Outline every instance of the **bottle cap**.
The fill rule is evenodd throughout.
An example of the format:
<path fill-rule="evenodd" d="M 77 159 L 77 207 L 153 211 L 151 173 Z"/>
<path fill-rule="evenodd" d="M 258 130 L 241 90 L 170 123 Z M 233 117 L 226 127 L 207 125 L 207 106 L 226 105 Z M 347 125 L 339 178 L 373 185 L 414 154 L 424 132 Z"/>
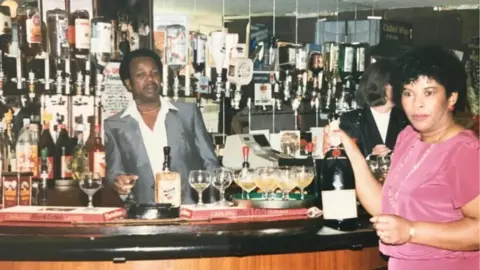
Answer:
<path fill-rule="evenodd" d="M 163 149 L 164 155 L 169 156 L 170 155 L 170 151 L 172 149 L 168 146 L 165 146 Z"/>
<path fill-rule="evenodd" d="M 244 157 L 248 157 L 249 153 L 249 147 L 247 146 L 243 146 L 242 151 L 242 153 Z"/>

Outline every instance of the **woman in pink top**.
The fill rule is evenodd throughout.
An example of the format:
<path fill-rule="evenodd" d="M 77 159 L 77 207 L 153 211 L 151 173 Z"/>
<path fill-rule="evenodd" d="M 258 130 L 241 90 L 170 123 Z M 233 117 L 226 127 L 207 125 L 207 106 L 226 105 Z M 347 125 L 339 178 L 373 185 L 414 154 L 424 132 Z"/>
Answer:
<path fill-rule="evenodd" d="M 461 106 L 465 97 L 466 74 L 463 65 L 451 51 L 434 46 L 415 49 L 399 59 L 398 64 L 400 68 L 399 85 L 397 89 L 398 99 L 411 123 L 399 134 L 392 157 L 391 167 L 387 178 L 383 186 L 373 178 L 363 156 L 354 142 L 342 131 L 338 131 L 354 169 L 357 193 L 359 199 L 367 211 L 373 216 L 372 221 L 380 239 L 380 250 L 389 257 L 389 270 L 480 270 L 479 255 L 479 209 L 479 177 L 479 140 L 473 132 L 466 130 L 454 121 L 453 111 Z"/>

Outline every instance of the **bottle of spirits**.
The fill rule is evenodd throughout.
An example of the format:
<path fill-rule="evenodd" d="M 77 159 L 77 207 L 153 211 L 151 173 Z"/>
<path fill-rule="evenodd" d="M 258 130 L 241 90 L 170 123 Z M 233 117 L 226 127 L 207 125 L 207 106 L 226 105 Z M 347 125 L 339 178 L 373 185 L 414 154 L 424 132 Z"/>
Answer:
<path fill-rule="evenodd" d="M 171 159 L 170 152 L 171 148 L 167 146 L 163 148 L 164 156 L 163 171 L 156 174 L 155 179 L 155 193 L 156 203 L 163 203 L 170 204 L 174 207 L 179 207 L 181 204 L 181 177 L 179 173 L 170 171 L 170 163 Z"/>
<path fill-rule="evenodd" d="M 334 113 L 330 116 L 329 123 L 330 130 L 329 139 L 330 149 L 326 152 L 322 168 L 322 176 L 321 195 L 322 199 L 323 215 L 327 226 L 340 230 L 346 231 L 355 230 L 357 227 L 357 203 L 355 189 L 355 181 L 352 167 L 343 147 L 340 137 L 332 132 L 339 129 L 339 115 Z"/>
<path fill-rule="evenodd" d="M 84 125 L 79 123 L 76 127 L 75 136 L 77 139 L 76 144 L 72 152 L 72 159 L 70 163 L 72 178 L 76 180 L 80 178 L 81 173 L 88 172 L 89 170 L 89 153 L 86 148 L 84 142 Z M 73 141 L 71 139 L 70 143 Z"/>
<path fill-rule="evenodd" d="M 32 57 L 38 55 L 42 50 L 42 24 L 38 7 L 37 0 L 29 1 L 17 9 L 18 33 L 18 46 L 24 55 Z"/>
<path fill-rule="evenodd" d="M 316 198 L 319 197 L 320 182 L 319 179 L 317 172 L 316 160 L 313 157 L 314 146 L 312 142 L 310 142 L 306 144 L 305 149 L 307 153 L 306 166 L 309 166 L 313 168 L 313 172 L 314 176 L 313 182 L 306 188 L 307 194 L 311 194 L 315 196 Z"/>
<path fill-rule="evenodd" d="M 47 23 L 49 46 L 49 55 L 58 60 L 59 59 L 68 59 L 70 52 L 70 45 L 68 41 L 68 14 L 65 10 L 57 9 L 52 10 L 48 10 L 46 14 L 47 18 Z"/>
<path fill-rule="evenodd" d="M 104 67 L 110 59 L 112 52 L 112 23 L 107 19 L 103 17 L 96 17 L 91 20 L 91 38 L 90 47 L 91 59 L 96 67 Z"/>
<path fill-rule="evenodd" d="M 50 183 L 54 178 L 54 173 L 55 167 L 54 162 L 55 158 L 56 146 L 50 131 L 50 125 L 49 121 L 44 123 L 42 132 L 40 136 L 39 142 L 38 146 L 41 158 L 41 167 L 47 166 L 46 171 L 49 173 L 46 177 Z M 43 180 L 42 172 L 44 174 L 44 168 L 40 168 L 38 172 L 38 177 Z M 45 157 L 42 154 L 47 153 Z"/>
<path fill-rule="evenodd" d="M 69 174 L 69 166 L 72 154 L 69 151 L 70 147 L 69 146 L 70 139 L 67 131 L 64 124 L 60 124 L 59 127 L 60 131 L 56 141 L 55 162 L 55 179 L 67 180 L 71 178 L 71 171 Z"/>
<path fill-rule="evenodd" d="M 249 148 L 248 146 L 244 146 L 242 149 L 243 160 L 242 167 L 243 168 L 250 168 L 250 165 L 248 161 L 249 152 Z"/>
<path fill-rule="evenodd" d="M 201 33 L 197 32 L 196 32 L 192 34 L 192 37 L 193 60 L 192 64 L 195 72 L 195 77 L 198 78 L 202 74 L 205 69 L 206 56 L 206 52 L 207 36 Z"/>
<path fill-rule="evenodd" d="M 91 37 L 91 33 L 89 15 L 88 11 L 84 10 L 77 10 L 71 14 L 69 18 L 69 28 L 68 32 L 69 38 L 69 43 L 72 49 L 74 57 L 80 59 L 86 59 L 89 53 Z"/>
<path fill-rule="evenodd" d="M 92 171 L 100 174 L 100 177 L 104 178 L 105 176 L 105 148 L 102 142 L 100 134 L 100 130 L 99 126 L 95 126 L 95 137 L 93 146 L 89 149 L 89 160 L 90 164 L 89 166 Z"/>
<path fill-rule="evenodd" d="M 51 167 L 48 166 L 52 163 L 49 163 L 48 159 L 50 158 L 47 156 L 52 154 L 48 152 L 48 148 L 42 148 L 40 154 L 41 158 L 40 177 L 40 181 L 38 186 L 37 197 L 37 201 L 39 205 L 47 205 L 47 198 L 48 182 L 54 182 L 49 179 L 52 179 L 51 175 L 53 175 L 51 168 Z"/>

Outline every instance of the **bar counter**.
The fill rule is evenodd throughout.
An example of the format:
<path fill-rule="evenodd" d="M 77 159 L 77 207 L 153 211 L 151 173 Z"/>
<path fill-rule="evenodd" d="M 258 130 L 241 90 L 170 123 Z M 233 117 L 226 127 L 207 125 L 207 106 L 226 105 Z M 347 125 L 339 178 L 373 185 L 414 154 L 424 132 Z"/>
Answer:
<path fill-rule="evenodd" d="M 214 221 L 187 222 L 183 220 L 162 220 L 156 221 L 126 220 L 109 222 L 102 224 L 0 223 L 0 269 L 11 270 L 36 269 L 40 270 L 73 269 L 79 270 L 88 269 L 215 269 L 320 269 L 324 270 L 333 269 L 376 269 L 387 265 L 378 252 L 378 239 L 374 231 L 365 223 L 365 228 L 349 233 L 342 233 L 323 227 L 322 219 L 286 220 L 273 220 L 250 222 L 243 221 L 237 222 Z M 48 204 L 52 206 L 75 206 L 86 205 L 87 198 L 78 188 L 72 188 L 64 191 L 53 190 L 49 192 Z M 121 201 L 107 185 L 94 196 L 95 206 L 122 206 Z"/>

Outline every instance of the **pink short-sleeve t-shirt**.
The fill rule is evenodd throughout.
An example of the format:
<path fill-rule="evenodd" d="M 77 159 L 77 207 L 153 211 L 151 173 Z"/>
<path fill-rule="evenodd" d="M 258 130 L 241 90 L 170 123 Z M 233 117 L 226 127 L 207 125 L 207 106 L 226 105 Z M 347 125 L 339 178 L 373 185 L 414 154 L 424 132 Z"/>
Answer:
<path fill-rule="evenodd" d="M 430 144 L 421 141 L 419 134 L 409 125 L 399 134 L 393 155 L 390 170 L 382 191 L 382 213 L 397 215 L 413 221 L 434 222 L 441 223 L 455 221 L 463 218 L 461 207 L 475 198 L 480 194 L 479 147 L 479 141 L 473 132 L 466 130 L 447 140 L 440 143 Z M 479 252 L 461 252 L 445 250 L 422 245 L 408 243 L 401 245 L 386 245 L 380 242 L 380 250 L 389 257 L 389 270 L 402 269 L 433 269 L 437 270 L 458 269 L 479 269 Z"/>

